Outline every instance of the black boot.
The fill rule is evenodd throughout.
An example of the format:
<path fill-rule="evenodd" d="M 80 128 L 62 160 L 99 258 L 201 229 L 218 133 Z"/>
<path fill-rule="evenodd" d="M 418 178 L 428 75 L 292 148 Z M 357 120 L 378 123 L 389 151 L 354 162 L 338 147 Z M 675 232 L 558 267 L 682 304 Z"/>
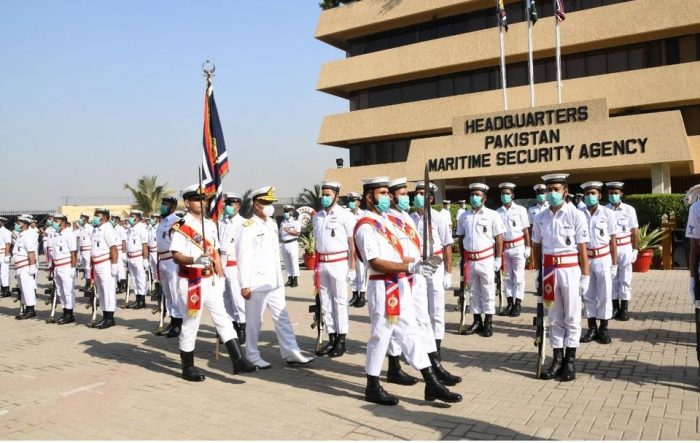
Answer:
<path fill-rule="evenodd" d="M 411 376 L 403 371 L 400 364 L 400 356 L 388 356 L 389 363 L 387 373 L 387 383 L 393 383 L 406 386 L 415 385 L 419 380 L 415 377 Z"/>
<path fill-rule="evenodd" d="M 119 280 L 117 286 L 116 292 L 117 294 L 125 292 L 126 280 Z"/>
<path fill-rule="evenodd" d="M 599 335 L 598 333 L 597 341 L 601 344 L 610 344 L 611 342 L 611 338 L 609 335 L 607 327 L 608 327 L 608 320 L 600 320 Z"/>
<path fill-rule="evenodd" d="M 35 307 L 33 306 L 26 306 L 23 314 L 14 317 L 18 320 L 23 320 L 36 317 Z"/>
<path fill-rule="evenodd" d="M 441 366 L 441 362 L 436 351 L 428 354 L 430 361 L 436 376 L 441 383 L 447 386 L 453 386 L 462 381 L 461 377 L 452 375 L 445 369 Z"/>
<path fill-rule="evenodd" d="M 481 335 L 484 337 L 490 337 L 493 335 L 492 328 L 492 314 L 486 314 L 485 317 L 483 328 L 483 332 Z"/>
<path fill-rule="evenodd" d="M 180 355 L 182 363 L 182 376 L 185 380 L 195 382 L 200 382 L 205 380 L 205 376 L 199 373 L 194 366 L 194 352 L 188 352 L 180 351 Z"/>
<path fill-rule="evenodd" d="M 507 306 L 498 314 L 501 316 L 510 316 L 512 312 L 513 308 L 513 297 L 507 297 Z"/>
<path fill-rule="evenodd" d="M 72 323 L 74 322 L 73 309 L 63 309 L 63 316 L 56 323 L 60 325 Z"/>
<path fill-rule="evenodd" d="M 612 304 L 613 308 L 612 317 L 613 318 L 617 320 L 619 319 L 619 313 L 620 305 L 619 300 L 612 300 Z"/>
<path fill-rule="evenodd" d="M 357 301 L 354 306 L 358 308 L 361 308 L 365 306 L 366 302 L 365 292 L 361 292 L 363 291 L 359 292 L 359 297 Z"/>
<path fill-rule="evenodd" d="M 293 277 L 291 282 L 290 287 L 297 287 L 298 285 L 298 278 L 299 277 L 295 276 Z"/>
<path fill-rule="evenodd" d="M 321 350 L 316 352 L 316 355 L 319 356 L 327 355 L 334 350 L 336 344 L 337 338 L 337 334 L 335 333 L 329 333 L 329 340 L 327 344 Z"/>
<path fill-rule="evenodd" d="M 521 300 L 516 298 L 515 297 L 513 309 L 510 313 L 511 318 L 512 317 L 519 317 L 521 313 Z"/>
<path fill-rule="evenodd" d="M 460 394 L 451 392 L 442 384 L 440 382 L 436 376 L 432 366 L 430 366 L 421 370 L 425 383 L 424 396 L 424 400 L 429 401 L 440 400 L 449 403 L 456 403 L 462 401 L 462 397 Z"/>
<path fill-rule="evenodd" d="M 480 314 L 474 314 L 474 321 L 470 327 L 466 330 L 465 334 L 468 335 L 472 335 L 476 333 L 483 332 L 484 328 Z"/>
<path fill-rule="evenodd" d="M 10 297 L 11 293 L 9 287 L 5 286 L 3 286 L 0 292 L 0 298 L 3 298 Z"/>
<path fill-rule="evenodd" d="M 563 366 L 563 370 L 561 376 L 561 381 L 566 382 L 574 380 L 576 377 L 575 359 L 576 355 L 576 348 L 566 348 L 566 352 L 564 357 Z"/>
<path fill-rule="evenodd" d="M 543 373 L 542 373 L 540 378 L 545 380 L 549 380 L 554 378 L 560 376 L 563 370 L 563 348 L 553 348 L 553 360 L 551 366 Z"/>
<path fill-rule="evenodd" d="M 376 404 L 393 406 L 399 403 L 398 397 L 389 394 L 382 388 L 379 382 L 379 377 L 367 375 L 367 383 L 365 391 L 365 400 Z"/>
<path fill-rule="evenodd" d="M 352 296 L 350 300 L 348 302 L 348 306 L 354 306 L 357 301 L 359 296 L 359 292 L 357 291 L 352 291 Z"/>
<path fill-rule="evenodd" d="M 330 358 L 340 357 L 344 355 L 346 351 L 346 334 L 338 334 L 336 344 L 328 355 Z"/>
<path fill-rule="evenodd" d="M 84 287 L 83 288 L 83 292 L 88 292 L 88 291 L 90 288 L 91 284 L 91 280 L 88 278 L 86 278 Z"/>
<path fill-rule="evenodd" d="M 115 326 L 114 316 L 114 312 L 104 311 L 103 314 L 103 321 L 99 324 L 97 326 L 98 329 L 106 329 Z"/>
<path fill-rule="evenodd" d="M 168 338 L 172 338 L 179 337 L 183 320 L 182 318 L 172 318 L 170 331 L 167 333 L 166 337 Z"/>
<path fill-rule="evenodd" d="M 287 282 L 285 282 L 284 286 L 287 287 L 291 286 L 292 282 L 292 278 L 293 277 L 289 276 Z"/>
<path fill-rule="evenodd" d="M 441 355 L 441 339 L 435 339 L 436 351 L 437 356 L 438 360 L 442 360 Z"/>
<path fill-rule="evenodd" d="M 244 355 L 239 343 L 238 339 L 232 339 L 224 343 L 229 355 L 229 356 L 233 364 L 233 374 L 256 372 L 258 368 L 249 361 Z"/>
<path fill-rule="evenodd" d="M 145 300 L 145 295 L 141 295 L 137 294 L 136 293 L 134 302 L 130 303 L 128 306 L 129 309 L 141 309 L 146 307 Z"/>
<path fill-rule="evenodd" d="M 628 309 L 629 301 L 627 300 L 620 300 L 620 307 L 619 316 L 618 320 L 623 321 L 628 321 L 629 319 Z"/>
<path fill-rule="evenodd" d="M 599 333 L 596 322 L 596 318 L 588 318 L 588 330 L 585 335 L 580 338 L 580 343 L 587 343 L 599 339 Z"/>

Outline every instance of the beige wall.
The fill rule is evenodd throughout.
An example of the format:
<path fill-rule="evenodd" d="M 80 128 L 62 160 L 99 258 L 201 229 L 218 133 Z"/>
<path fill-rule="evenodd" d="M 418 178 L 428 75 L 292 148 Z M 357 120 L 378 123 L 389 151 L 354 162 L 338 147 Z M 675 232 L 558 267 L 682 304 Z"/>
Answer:
<path fill-rule="evenodd" d="M 58 209 L 59 213 L 66 215 L 69 221 L 73 222 L 80 218 L 80 214 L 84 212 L 92 216 L 96 207 L 104 208 L 110 211 L 111 214 L 116 214 L 122 217 L 128 216 L 129 213 L 132 207 L 131 205 L 109 205 L 99 206 L 90 205 L 92 206 L 80 205 L 70 205 L 66 206 L 60 206 Z"/>

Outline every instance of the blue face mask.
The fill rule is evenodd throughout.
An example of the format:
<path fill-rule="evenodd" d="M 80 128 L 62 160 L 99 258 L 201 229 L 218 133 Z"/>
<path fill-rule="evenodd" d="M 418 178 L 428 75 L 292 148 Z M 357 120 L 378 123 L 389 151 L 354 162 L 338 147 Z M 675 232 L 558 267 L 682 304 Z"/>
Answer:
<path fill-rule="evenodd" d="M 424 206 L 424 195 L 420 194 L 416 194 L 414 198 L 414 206 L 417 208 L 423 208 Z"/>
<path fill-rule="evenodd" d="M 54 222 L 53 224 L 52 222 L 52 227 L 55 231 L 59 232 L 60 230 L 60 225 L 58 223 Z"/>
<path fill-rule="evenodd" d="M 81 218 L 82 219 L 78 220 L 78 225 L 80 226 L 84 226 L 85 222 L 86 221 Z"/>
<path fill-rule="evenodd" d="M 562 204 L 564 199 L 563 193 L 558 192 L 554 191 L 550 191 L 552 192 L 547 192 L 546 195 L 547 200 L 550 205 L 556 207 Z"/>
<path fill-rule="evenodd" d="M 473 209 L 474 208 L 479 208 L 482 204 L 482 197 L 478 195 L 471 195 L 470 198 L 470 203 Z"/>
<path fill-rule="evenodd" d="M 356 207 L 356 202 L 354 201 L 350 201 L 348 204 L 348 208 L 352 210 L 352 209 L 356 209 L 357 205 Z"/>
<path fill-rule="evenodd" d="M 511 203 L 512 201 L 512 195 L 510 194 L 503 194 L 502 193 L 501 198 L 502 203 L 506 205 Z"/>
<path fill-rule="evenodd" d="M 585 204 L 590 207 L 594 206 L 598 204 L 599 200 L 597 195 L 585 195 L 584 200 Z"/>
<path fill-rule="evenodd" d="M 135 218 L 133 217 L 129 217 L 127 221 L 130 226 L 134 226 L 136 222 Z"/>
<path fill-rule="evenodd" d="M 609 194 L 609 202 L 614 205 L 616 205 L 620 203 L 621 202 L 621 198 L 620 194 Z"/>
<path fill-rule="evenodd" d="M 290 214 L 285 212 L 283 215 L 284 219 L 287 220 L 290 218 Z"/>
<path fill-rule="evenodd" d="M 157 224 L 157 220 L 155 219 L 151 219 L 150 221 L 150 225 L 153 226 L 155 226 Z"/>
<path fill-rule="evenodd" d="M 91 220 L 91 225 L 95 227 L 99 226 L 100 224 L 100 219 L 98 216 L 94 216 Z"/>
<path fill-rule="evenodd" d="M 14 226 L 14 231 L 19 232 L 21 232 L 21 225 L 17 223 Z"/>
<path fill-rule="evenodd" d="M 391 202 L 390 196 L 386 195 L 380 195 L 377 200 L 376 206 L 380 213 L 385 213 L 389 210 Z"/>
<path fill-rule="evenodd" d="M 116 225 L 116 220 L 112 219 L 108 222 L 113 226 L 111 227 L 115 227 Z"/>
<path fill-rule="evenodd" d="M 163 217 L 167 216 L 169 211 L 169 207 L 167 205 L 161 204 L 159 210 L 161 216 Z"/>
<path fill-rule="evenodd" d="M 331 206 L 333 202 L 333 198 L 330 196 L 322 196 L 321 199 L 321 203 L 323 207 L 323 208 L 327 208 Z"/>
<path fill-rule="evenodd" d="M 536 200 L 538 203 L 542 203 L 545 202 L 546 198 L 546 194 L 537 194 L 536 196 Z"/>
<path fill-rule="evenodd" d="M 409 197 L 408 195 L 402 195 L 397 197 L 397 201 L 396 205 L 397 207 L 400 211 L 404 211 L 408 210 L 410 206 L 410 202 Z"/>
<path fill-rule="evenodd" d="M 227 205 L 224 208 L 224 213 L 226 217 L 231 217 L 235 214 L 235 210 L 233 206 Z"/>

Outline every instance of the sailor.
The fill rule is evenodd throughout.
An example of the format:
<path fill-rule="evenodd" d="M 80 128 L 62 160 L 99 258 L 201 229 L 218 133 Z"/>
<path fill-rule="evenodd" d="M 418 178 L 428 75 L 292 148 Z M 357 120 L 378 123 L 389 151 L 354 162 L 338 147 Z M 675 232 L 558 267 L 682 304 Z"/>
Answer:
<path fill-rule="evenodd" d="M 363 262 L 358 258 L 357 251 L 355 251 L 355 266 L 356 272 L 355 279 L 351 281 L 352 296 L 348 304 L 350 306 L 361 308 L 365 306 L 366 300 L 367 278 L 366 268 Z M 348 209 L 354 217 L 355 222 L 364 216 L 365 210 L 361 208 L 362 202 L 362 196 L 360 193 L 352 192 L 347 193 Z"/>
<path fill-rule="evenodd" d="M 36 317 L 35 307 L 36 301 L 36 285 L 35 280 L 37 273 L 37 251 L 38 235 L 29 227 L 34 221 L 30 215 L 23 214 L 18 217 L 15 225 L 15 229 L 18 233 L 18 237 L 14 245 L 12 252 L 12 259 L 16 268 L 16 277 L 19 284 L 22 301 L 26 307 L 23 314 L 18 315 L 14 318 L 21 320 Z"/>
<path fill-rule="evenodd" d="M 614 211 L 599 204 L 602 196 L 603 183 L 598 181 L 589 181 L 580 186 L 585 191 L 584 199 L 587 209 L 582 211 L 586 217 L 588 226 L 589 238 L 587 249 L 590 272 L 590 285 L 583 298 L 588 324 L 588 330 L 580 341 L 585 343 L 595 340 L 602 344 L 611 344 L 611 339 L 608 332 L 608 321 L 612 316 L 612 280 L 618 272 L 616 239 L 617 227 Z M 599 326 L 596 320 L 600 321 Z"/>
<path fill-rule="evenodd" d="M 534 217 L 541 212 L 549 207 L 549 204 L 546 200 L 546 186 L 543 184 L 537 184 L 532 187 L 536 194 L 536 203 L 532 205 L 528 208 L 528 213 L 529 225 L 532 226 L 533 225 Z"/>
<path fill-rule="evenodd" d="M 225 193 L 224 198 L 224 207 L 223 216 L 219 221 L 219 235 L 221 246 L 220 252 L 226 280 L 224 295 L 224 304 L 228 315 L 241 342 L 245 344 L 246 336 L 246 304 L 241 294 L 238 275 L 236 248 L 240 233 L 241 226 L 245 220 L 240 214 L 240 210 L 242 203 L 242 197 L 236 193 Z"/>
<path fill-rule="evenodd" d="M 126 251 L 128 267 L 128 271 L 134 286 L 136 295 L 134 301 L 128 305 L 128 309 L 141 309 L 146 307 L 145 299 L 147 291 L 146 273 L 150 265 L 148 259 L 148 234 L 146 226 L 142 221 L 143 215 L 142 211 L 134 209 L 130 211 L 130 215 L 127 221 L 129 226 L 127 232 Z"/>
<path fill-rule="evenodd" d="M 0 216 L 0 298 L 10 297 L 11 293 L 10 291 L 9 276 L 12 242 L 12 233 L 6 228 L 7 218 Z"/>
<path fill-rule="evenodd" d="M 77 234 L 77 239 L 80 252 L 80 261 L 83 268 L 83 275 L 85 279 L 85 286 L 83 287 L 83 291 L 87 291 L 91 285 L 91 256 L 92 240 L 91 238 L 94 227 L 90 224 L 90 215 L 87 213 L 81 213 L 78 223 L 79 227 Z"/>
<path fill-rule="evenodd" d="M 577 193 L 576 195 L 575 204 L 578 209 L 587 209 L 587 205 L 584 201 L 584 194 L 582 193 Z"/>
<path fill-rule="evenodd" d="M 450 233 L 452 232 L 453 224 L 450 209 L 451 200 L 443 200 L 443 207 L 439 212 L 439 213 L 444 219 L 447 223 L 449 228 Z"/>
<path fill-rule="evenodd" d="M 127 231 L 122 225 L 120 216 L 116 214 L 111 216 L 110 223 L 115 230 L 117 241 L 117 248 L 119 260 L 118 261 L 118 269 L 116 293 L 120 293 L 124 292 L 128 289 L 126 280 L 127 264 L 126 244 L 127 240 Z"/>
<path fill-rule="evenodd" d="M 298 219 L 294 217 L 295 208 L 291 205 L 284 205 L 283 210 L 283 219 L 280 223 L 280 241 L 282 244 L 282 252 L 284 264 L 288 279 L 284 286 L 294 287 L 298 287 L 299 265 L 299 246 L 298 242 L 301 231 L 301 225 Z"/>
<path fill-rule="evenodd" d="M 406 263 L 401 242 L 397 239 L 394 225 L 386 218 L 392 202 L 388 187 L 388 177 L 377 177 L 363 182 L 363 193 L 367 210 L 364 217 L 358 221 L 354 231 L 354 238 L 360 257 L 368 267 L 369 277 L 367 297 L 370 320 L 370 336 L 367 346 L 365 365 L 367 380 L 365 395 L 367 401 L 383 405 L 397 405 L 399 398 L 389 394 L 381 387 L 379 380 L 382 364 L 392 337 L 396 338 L 407 361 L 413 368 L 420 371 L 425 381 L 424 399 L 428 401 L 439 400 L 452 403 L 462 401 L 461 395 L 451 392 L 438 380 L 425 350 L 416 318 L 411 286 L 411 274 L 419 273 L 425 276 L 430 276 L 441 267 L 441 258 L 433 255 L 428 259 Z"/>
<path fill-rule="evenodd" d="M 158 256 L 158 278 L 161 283 L 162 295 L 165 299 L 165 306 L 166 310 L 170 315 L 170 322 L 166 329 L 165 333 L 167 338 L 174 338 L 180 335 L 183 319 L 182 312 L 183 308 L 180 304 L 180 298 L 178 293 L 177 280 L 178 267 L 173 260 L 170 250 L 171 238 L 172 233 L 171 229 L 173 225 L 181 220 L 184 214 L 176 214 L 177 202 L 177 198 L 173 196 L 166 196 L 161 199 L 159 211 L 161 216 L 161 221 L 156 228 Z"/>
<path fill-rule="evenodd" d="M 284 283 L 280 267 L 280 255 L 278 227 L 273 218 L 274 208 L 272 203 L 277 201 L 274 186 L 265 186 L 250 193 L 253 204 L 253 217 L 243 222 L 236 248 L 241 295 L 247 300 L 246 309 L 247 329 L 246 349 L 251 362 L 262 369 L 270 368 L 271 364 L 262 359 L 258 346 L 264 311 L 267 306 L 273 320 L 282 358 L 289 364 L 306 364 L 314 360 L 301 354 L 286 305 Z"/>
<path fill-rule="evenodd" d="M 553 173 L 542 177 L 547 189 L 546 197 L 550 208 L 538 214 L 535 218 L 532 229 L 533 250 L 537 258 L 542 251 L 542 261 L 536 260 L 536 267 L 541 268 L 543 285 L 542 292 L 545 306 L 549 305 L 548 316 L 551 331 L 550 339 L 553 350 L 553 360 L 551 366 L 541 375 L 541 379 L 551 379 L 557 377 L 562 381 L 570 381 L 575 379 L 576 372 L 575 365 L 576 350 L 579 344 L 581 332 L 581 296 L 587 292 L 590 283 L 588 259 L 586 249 L 589 238 L 586 216 L 579 210 L 565 202 L 565 198 L 568 193 L 567 179 L 569 174 Z"/>
<path fill-rule="evenodd" d="M 77 261 L 77 239 L 66 216 L 62 214 L 54 214 L 52 229 L 56 232 L 51 241 L 51 250 L 52 264 L 54 272 L 54 279 L 56 287 L 56 295 L 60 301 L 63 311 L 63 315 L 56 323 L 60 325 L 75 322 L 73 312 L 75 301 L 75 277 Z"/>
<path fill-rule="evenodd" d="M 120 242 L 110 219 L 110 212 L 104 208 L 96 208 L 91 223 L 94 228 L 92 234 L 91 263 L 93 280 L 97 290 L 100 306 L 103 312 L 103 319 L 98 323 L 97 328 L 104 329 L 115 326 L 114 315 L 116 307 L 116 279 L 118 275 L 120 264 L 117 246 Z"/>
<path fill-rule="evenodd" d="M 503 287 L 507 300 L 507 307 L 499 314 L 517 317 L 521 314 L 521 305 L 525 291 L 525 264 L 531 253 L 531 244 L 529 232 L 530 223 L 528 217 L 528 212 L 524 207 L 512 202 L 515 196 L 514 192 L 516 185 L 509 182 L 499 184 L 502 205 L 497 211 L 505 227 L 503 239 Z"/>
<path fill-rule="evenodd" d="M 465 333 L 468 335 L 479 333 L 486 338 L 492 336 L 492 317 L 495 312 L 495 272 L 500 270 L 502 262 L 504 225 L 502 220 L 497 212 L 485 207 L 489 187 L 482 183 L 473 183 L 469 185 L 471 209 L 464 213 L 458 222 L 457 233 L 461 243 L 464 265 L 464 278 L 468 282 L 471 294 L 470 308 L 475 320 Z M 482 321 L 481 313 L 485 314 Z"/>
<path fill-rule="evenodd" d="M 459 219 L 463 213 L 467 210 L 467 205 L 466 200 L 458 200 L 458 206 L 459 206 L 457 211 L 455 220 L 459 220 Z"/>
<path fill-rule="evenodd" d="M 42 240 L 44 251 L 45 258 L 48 265 L 48 278 L 50 282 L 53 278 L 53 270 L 51 252 L 52 239 L 56 233 L 56 231 L 53 227 L 54 220 L 52 215 L 48 215 L 43 229 Z"/>
<path fill-rule="evenodd" d="M 347 284 L 356 278 L 354 244 L 352 240 L 355 217 L 347 210 L 340 207 L 338 201 L 341 184 L 333 181 L 324 181 L 321 185 L 321 202 L 323 209 L 319 210 L 312 218 L 313 230 L 319 262 L 318 267 L 321 300 L 324 319 L 329 335 L 329 344 L 317 355 L 327 355 L 331 357 L 340 357 L 346 352 L 346 337 L 349 322 L 348 311 Z"/>
<path fill-rule="evenodd" d="M 613 319 L 624 321 L 629 320 L 629 303 L 631 299 L 632 265 L 636 260 L 638 255 L 638 230 L 639 226 L 636 211 L 632 206 L 622 202 L 624 182 L 609 182 L 605 184 L 607 189 L 609 204 L 605 206 L 613 210 L 617 224 L 617 233 L 616 240 L 617 244 L 618 274 L 613 278 L 612 291 Z"/>
<path fill-rule="evenodd" d="M 155 212 L 150 214 L 150 216 L 146 221 L 148 236 L 148 256 L 149 268 L 147 272 L 150 273 L 150 280 L 153 284 L 153 291 L 158 294 L 161 294 L 160 284 L 157 271 L 158 266 L 157 241 L 157 227 L 160 221 L 160 214 Z"/>
<path fill-rule="evenodd" d="M 182 365 L 182 376 L 185 380 L 195 382 L 205 381 L 205 377 L 194 367 L 194 351 L 196 338 L 201 319 L 203 308 L 206 307 L 218 333 L 228 352 L 233 366 L 233 373 L 253 372 L 258 369 L 248 361 L 243 353 L 236 333 L 226 313 L 223 300 L 224 276 L 218 251 L 220 247 L 216 225 L 203 214 L 206 198 L 199 185 L 192 185 L 183 190 L 181 194 L 188 211 L 181 223 L 176 223 L 172 225 L 170 250 L 174 261 L 178 266 L 178 284 L 179 302 L 185 311 L 179 339 L 180 354 Z"/>

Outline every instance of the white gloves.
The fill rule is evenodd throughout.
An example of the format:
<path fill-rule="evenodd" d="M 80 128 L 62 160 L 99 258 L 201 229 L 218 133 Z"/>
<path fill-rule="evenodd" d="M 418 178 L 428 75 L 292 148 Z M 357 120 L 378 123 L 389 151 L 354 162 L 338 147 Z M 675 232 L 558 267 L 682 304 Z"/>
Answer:
<path fill-rule="evenodd" d="M 617 275 L 618 271 L 618 266 L 617 264 L 613 264 L 611 268 L 611 276 L 614 280 Z"/>
<path fill-rule="evenodd" d="M 150 266 L 149 261 L 146 259 L 144 259 L 143 262 L 143 266 L 144 270 L 148 271 L 148 270 Z"/>
<path fill-rule="evenodd" d="M 427 278 L 433 275 L 436 271 L 439 265 L 440 264 L 435 264 L 428 259 L 410 263 L 408 268 L 408 272 L 415 274 L 420 274 Z"/>
<path fill-rule="evenodd" d="M 493 267 L 494 271 L 499 271 L 501 267 L 502 263 L 502 257 L 495 257 Z"/>
<path fill-rule="evenodd" d="M 445 272 L 444 275 L 443 284 L 443 288 L 446 290 L 450 289 L 452 286 L 452 277 L 451 273 Z"/>
<path fill-rule="evenodd" d="M 117 277 L 117 276 L 119 272 L 119 264 L 115 263 L 112 263 L 111 266 L 111 273 L 112 277 Z"/>
<path fill-rule="evenodd" d="M 583 296 L 587 291 L 589 287 L 590 283 L 590 276 L 582 275 L 580 281 L 580 295 Z"/>
<path fill-rule="evenodd" d="M 633 249 L 632 254 L 632 263 L 636 262 L 638 256 L 638 252 L 640 252 L 636 249 Z"/>
<path fill-rule="evenodd" d="M 5 264 L 9 264 L 11 260 L 11 257 L 8 255 L 6 255 L 3 260 Z"/>
<path fill-rule="evenodd" d="M 36 276 L 37 272 L 37 266 L 34 264 L 29 266 L 29 275 L 34 276 Z"/>
<path fill-rule="evenodd" d="M 346 280 L 347 282 L 351 282 L 355 280 L 356 276 L 356 270 L 354 269 L 348 269 L 347 275 L 346 276 Z"/>
<path fill-rule="evenodd" d="M 524 254 L 524 258 L 527 259 L 530 257 L 531 253 L 531 247 L 525 247 Z"/>
<path fill-rule="evenodd" d="M 211 258 L 205 255 L 201 255 L 194 260 L 194 264 L 201 265 L 206 268 L 208 268 L 211 264 Z"/>

